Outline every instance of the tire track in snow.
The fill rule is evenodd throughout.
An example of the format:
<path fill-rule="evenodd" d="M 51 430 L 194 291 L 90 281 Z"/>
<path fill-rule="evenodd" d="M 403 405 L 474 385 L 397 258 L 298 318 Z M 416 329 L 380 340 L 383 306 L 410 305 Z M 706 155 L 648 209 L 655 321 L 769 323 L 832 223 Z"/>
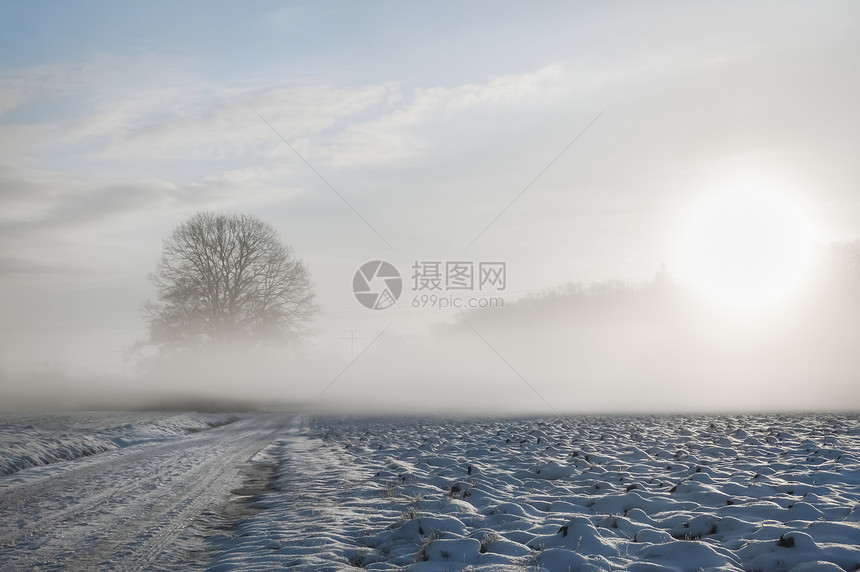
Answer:
<path fill-rule="evenodd" d="M 147 565 L 166 549 L 181 531 L 191 524 L 204 508 L 214 502 L 237 481 L 240 464 L 246 462 L 279 435 L 283 431 L 279 429 L 252 443 L 232 455 L 229 464 L 229 469 L 215 475 L 204 482 L 197 488 L 198 492 L 195 498 L 163 527 L 158 530 L 152 538 L 138 548 L 128 560 L 134 565 L 120 569 L 127 570 L 147 570 Z"/>
<path fill-rule="evenodd" d="M 116 458 L 108 460 L 103 464 L 88 465 L 84 470 L 71 470 L 66 473 L 33 483 L 27 483 L 26 487 L 14 490 L 7 494 L 0 494 L 0 522 L 13 519 L 13 515 L 18 514 L 21 520 L 27 517 L 20 514 L 36 494 L 43 498 L 53 495 L 62 496 L 64 490 L 78 486 L 74 481 L 79 481 L 120 466 L 129 464 L 146 453 L 150 456 L 157 452 L 159 456 L 166 456 L 171 452 L 180 448 L 176 442 L 165 446 L 167 451 L 161 449 L 137 452 L 128 458 Z M 51 510 L 42 518 L 22 523 L 18 530 L 8 530 L 0 540 L 0 550 L 16 544 L 30 536 L 62 523 L 71 521 L 79 515 L 107 502 L 153 484 L 161 478 L 160 474 L 154 473 L 131 482 L 117 485 L 77 500 L 75 504 Z"/>
<path fill-rule="evenodd" d="M 152 447 L 87 465 L 27 486 L 19 486 L 0 494 L 0 527 L 6 531 L 0 545 L 0 569 L 95 569 L 136 570 L 143 569 L 173 544 L 179 534 L 188 527 L 203 510 L 224 498 L 239 478 L 237 468 L 284 431 L 288 421 L 286 417 L 260 416 L 209 430 L 161 447 Z M 26 522 L 15 531 L 15 518 Z M 74 504 L 63 507 L 71 496 Z"/>

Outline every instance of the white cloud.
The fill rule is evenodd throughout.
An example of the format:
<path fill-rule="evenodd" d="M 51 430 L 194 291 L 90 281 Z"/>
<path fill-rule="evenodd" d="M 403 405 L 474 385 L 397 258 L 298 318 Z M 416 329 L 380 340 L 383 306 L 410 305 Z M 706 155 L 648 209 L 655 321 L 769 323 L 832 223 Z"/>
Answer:
<path fill-rule="evenodd" d="M 535 100 L 564 84 L 564 68 L 555 64 L 532 73 L 497 77 L 482 83 L 473 82 L 451 87 L 419 87 L 409 90 L 394 81 L 365 86 L 341 87 L 326 85 L 279 85 L 248 88 L 228 88 L 183 80 L 142 87 L 91 84 L 86 106 L 75 116 L 38 125 L 0 125 L 0 138 L 18 158 L 47 152 L 100 169 L 99 163 L 160 163 L 223 162 L 238 167 L 251 161 L 276 161 L 294 154 L 257 116 L 257 112 L 305 158 L 332 168 L 378 167 L 415 157 L 433 147 L 433 141 L 418 131 L 432 123 L 442 123 L 461 112 Z M 40 94 L 57 95 L 55 85 L 64 84 L 68 90 L 81 88 L 70 77 L 72 70 L 61 67 L 52 74 L 34 70 L 19 75 L 4 92 L 7 106 L 19 105 Z M 93 79 L 101 75 L 91 71 Z"/>
<path fill-rule="evenodd" d="M 372 107 L 389 104 L 397 95 L 392 83 L 367 87 L 341 88 L 326 86 L 308 86 L 234 90 L 219 90 L 190 85 L 171 86 L 134 93 L 122 98 L 103 101 L 97 113 L 56 126 L 54 141 L 90 164 L 105 161 L 156 161 L 181 164 L 197 161 L 220 161 L 233 162 L 277 158 L 292 153 L 260 118 L 258 113 L 297 148 L 303 147 L 310 153 L 309 144 L 352 117 L 365 113 Z"/>
<path fill-rule="evenodd" d="M 24 78 L 7 76 L 5 77 L 0 77 L 0 118 L 9 111 L 17 107 L 30 98 L 33 92 L 33 84 Z"/>
<path fill-rule="evenodd" d="M 453 87 L 417 88 L 402 98 L 398 107 L 378 117 L 350 125 L 332 142 L 330 153 L 331 164 L 336 168 L 345 167 L 378 166 L 414 158 L 433 148 L 435 142 L 419 133 L 421 128 L 431 123 L 443 124 L 455 118 L 456 113 L 481 107 L 484 111 L 499 112 L 498 106 L 537 100 L 539 96 L 562 89 L 565 82 L 564 68 L 556 63 L 533 73 L 497 77 L 482 83 L 469 83 Z"/>
<path fill-rule="evenodd" d="M 81 86 L 87 79 L 87 73 L 78 66 L 55 65 L 43 65 L 12 72 L 0 73 L 0 118 L 5 117 L 11 111 L 37 98 L 61 95 L 67 95 Z"/>

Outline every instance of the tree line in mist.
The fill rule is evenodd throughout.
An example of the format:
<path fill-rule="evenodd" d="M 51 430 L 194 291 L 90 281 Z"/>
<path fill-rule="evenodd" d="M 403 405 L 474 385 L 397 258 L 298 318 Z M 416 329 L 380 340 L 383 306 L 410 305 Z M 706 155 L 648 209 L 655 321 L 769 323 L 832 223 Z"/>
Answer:
<path fill-rule="evenodd" d="M 649 282 L 634 282 L 619 280 L 606 280 L 592 283 L 572 282 L 506 303 L 503 307 L 474 309 L 462 313 L 455 322 L 454 328 L 463 327 L 465 321 L 495 327 L 503 327 L 508 324 L 520 327 L 531 325 L 537 327 L 552 323 L 623 322 L 637 322 L 668 323 L 674 321 L 695 320 L 718 309 L 691 281 L 676 277 L 666 265 L 662 265 Z M 842 318 L 860 326 L 860 289 L 860 239 L 817 246 L 813 251 L 807 276 L 798 289 L 771 309 L 775 312 L 803 317 L 808 320 Z"/>

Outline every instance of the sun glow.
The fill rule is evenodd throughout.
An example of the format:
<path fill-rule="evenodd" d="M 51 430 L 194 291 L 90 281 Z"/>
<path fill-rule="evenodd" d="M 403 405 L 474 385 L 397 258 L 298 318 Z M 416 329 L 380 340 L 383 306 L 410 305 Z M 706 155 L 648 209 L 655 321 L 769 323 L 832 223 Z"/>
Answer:
<path fill-rule="evenodd" d="M 800 209 L 789 200 L 775 193 L 744 189 L 714 196 L 703 202 L 691 218 L 686 241 L 686 264 L 689 276 L 706 295 L 727 307 L 744 310 L 752 310 L 769 307 L 788 298 L 797 288 L 804 276 L 809 262 L 811 239 L 809 226 Z"/>

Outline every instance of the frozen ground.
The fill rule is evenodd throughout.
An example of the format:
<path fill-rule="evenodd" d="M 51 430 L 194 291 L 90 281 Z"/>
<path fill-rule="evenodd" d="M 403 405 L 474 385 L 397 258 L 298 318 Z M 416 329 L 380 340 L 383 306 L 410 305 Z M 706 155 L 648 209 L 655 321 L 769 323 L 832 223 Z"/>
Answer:
<path fill-rule="evenodd" d="M 208 539 L 215 553 L 214 570 L 393 570 L 438 571 L 475 570 L 540 570 L 564 572 L 583 570 L 675 571 L 712 570 L 763 571 L 860 570 L 860 422 L 855 415 L 538 419 L 470 421 L 313 418 L 290 430 L 256 457 L 259 462 L 278 463 L 274 489 L 264 493 L 256 505 L 264 510 L 243 520 L 235 530 Z"/>
<path fill-rule="evenodd" d="M 216 416 L 197 414 L 118 413 L 4 417 L 0 426 L 0 464 L 15 471 L 0 477 L 0 570 L 283 570 L 545 571 L 610 570 L 655 571 L 717 570 L 762 571 L 859 570 L 860 562 L 860 418 L 844 415 L 543 419 L 454 421 L 441 419 L 295 418 L 283 415 Z"/>
<path fill-rule="evenodd" d="M 23 469 L 51 464 L 142 443 L 165 441 L 236 420 L 236 416 L 224 414 L 183 413 L 83 412 L 68 413 L 15 415 L 9 414 L 0 415 L 0 476 L 10 474 Z"/>
<path fill-rule="evenodd" d="M 54 415 L 28 418 L 4 416 L 0 438 L 0 457 L 5 468 L 21 469 L 0 478 L 0 570 L 202 570 L 211 559 L 206 542 L 215 527 L 228 526 L 233 498 L 244 488 L 243 480 L 254 473 L 251 458 L 284 432 L 291 419 L 285 416 L 261 415 L 239 418 L 219 415 L 102 413 L 77 415 Z"/>

